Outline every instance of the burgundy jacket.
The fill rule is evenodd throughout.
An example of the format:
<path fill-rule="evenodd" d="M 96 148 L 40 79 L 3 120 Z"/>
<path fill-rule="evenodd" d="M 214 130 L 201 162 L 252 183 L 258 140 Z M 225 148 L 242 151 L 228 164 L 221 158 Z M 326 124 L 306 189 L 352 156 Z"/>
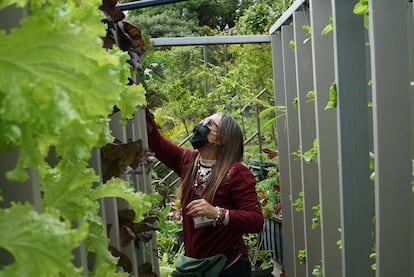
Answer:
<path fill-rule="evenodd" d="M 227 264 L 229 264 L 241 253 L 247 253 L 248 250 L 244 242 L 241 238 L 246 233 L 257 233 L 262 230 L 264 221 L 263 215 L 258 200 L 255 187 L 256 182 L 255 178 L 249 169 L 240 162 L 234 162 L 216 192 L 212 205 L 222 207 L 229 210 L 229 222 L 227 226 L 222 225 L 208 226 L 195 229 L 192 217 L 187 215 L 184 206 L 182 211 L 183 217 L 183 236 L 186 256 L 197 258 L 203 258 L 226 252 L 239 242 L 242 241 L 241 247 L 228 259 Z M 149 142 L 149 148 L 154 152 L 156 157 L 179 176 L 183 179 L 189 169 L 191 169 L 191 162 L 197 153 L 196 151 L 182 148 L 170 142 L 160 135 L 154 122 L 151 122 L 153 128 L 149 128 L 148 136 Z"/>

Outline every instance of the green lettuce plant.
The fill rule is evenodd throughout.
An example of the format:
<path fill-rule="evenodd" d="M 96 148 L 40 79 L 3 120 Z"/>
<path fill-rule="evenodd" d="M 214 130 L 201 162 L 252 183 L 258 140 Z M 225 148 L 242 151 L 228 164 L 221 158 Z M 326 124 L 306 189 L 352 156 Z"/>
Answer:
<path fill-rule="evenodd" d="M 8 0 L 0 2 L 0 9 L 14 4 L 19 7 L 28 5 L 29 15 L 20 21 L 20 26 L 8 32 L 0 29 L 0 153 L 18 148 L 18 164 L 5 176 L 12 181 L 23 181 L 29 179 L 28 170 L 37 171 L 41 190 L 41 212 L 28 203 L 11 203 L 10 208 L 0 209 L 0 246 L 14 256 L 14 263 L 0 266 L 0 276 L 128 276 L 128 273 L 116 273 L 116 260 L 108 250 L 108 240 L 106 230 L 99 212 L 99 200 L 106 197 L 116 197 L 125 199 L 135 211 L 135 221 L 140 221 L 149 210 L 156 197 L 138 192 L 127 182 L 114 177 L 102 185 L 95 172 L 88 164 L 92 151 L 114 140 L 107 125 L 114 106 L 120 107 L 124 123 L 140 105 L 145 103 L 144 88 L 140 85 L 127 86 L 131 70 L 127 63 L 128 55 L 114 46 L 110 51 L 103 48 L 101 39 L 105 34 L 104 15 L 98 8 L 101 2 L 97 0 Z M 94 262 L 88 269 L 73 265 L 73 250 L 83 247 L 94 256 Z M 46 157 L 52 153 L 56 153 L 57 165 L 48 164 Z"/>

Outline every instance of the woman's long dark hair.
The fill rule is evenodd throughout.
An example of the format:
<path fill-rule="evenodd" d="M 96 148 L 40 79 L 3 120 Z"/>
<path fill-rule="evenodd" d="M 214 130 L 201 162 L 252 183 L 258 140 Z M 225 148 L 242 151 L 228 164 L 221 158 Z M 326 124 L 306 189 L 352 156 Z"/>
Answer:
<path fill-rule="evenodd" d="M 241 162 L 243 158 L 244 148 L 244 138 L 240 127 L 232 116 L 223 113 L 219 113 L 221 119 L 218 125 L 218 135 L 221 143 L 217 145 L 218 149 L 217 158 L 215 163 L 212 169 L 211 176 L 206 187 L 204 194 L 204 198 L 210 203 L 212 203 L 216 192 L 223 179 L 234 162 Z M 189 200 L 192 184 L 197 172 L 197 164 L 199 160 L 199 154 L 193 160 L 191 168 L 189 168 L 188 172 L 181 184 L 180 189 L 181 200 L 182 204 L 186 204 Z"/>

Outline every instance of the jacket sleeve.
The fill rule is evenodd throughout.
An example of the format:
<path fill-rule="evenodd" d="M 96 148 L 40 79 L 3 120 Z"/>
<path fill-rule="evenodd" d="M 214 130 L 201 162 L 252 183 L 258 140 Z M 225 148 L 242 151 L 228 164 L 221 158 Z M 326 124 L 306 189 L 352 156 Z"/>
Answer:
<path fill-rule="evenodd" d="M 233 229 L 238 232 L 242 231 L 245 233 L 258 233 L 263 229 L 264 219 L 260 205 L 258 200 L 255 186 L 256 182 L 255 178 L 250 170 L 240 163 L 237 163 L 230 169 L 228 178 L 229 186 L 229 195 L 231 195 L 231 200 L 234 208 L 229 210 L 230 219 L 229 222 L 228 227 Z"/>
<path fill-rule="evenodd" d="M 168 167 L 176 172 L 180 177 L 181 175 L 182 166 L 185 162 L 186 158 L 191 151 L 178 146 L 171 142 L 166 139 L 160 134 L 159 129 L 155 122 L 152 114 L 147 110 L 146 111 L 147 130 L 149 149 L 153 151 L 157 159 L 159 160 Z"/>

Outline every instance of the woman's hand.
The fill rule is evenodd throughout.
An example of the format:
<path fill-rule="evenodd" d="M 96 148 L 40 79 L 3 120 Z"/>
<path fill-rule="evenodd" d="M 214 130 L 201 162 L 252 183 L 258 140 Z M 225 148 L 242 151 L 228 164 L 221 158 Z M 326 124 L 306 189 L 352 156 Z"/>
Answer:
<path fill-rule="evenodd" d="M 217 216 L 217 212 L 218 214 L 217 208 L 213 206 L 204 199 L 198 199 L 191 201 L 186 207 L 187 214 L 194 217 L 204 216 L 210 219 L 215 219 Z"/>

